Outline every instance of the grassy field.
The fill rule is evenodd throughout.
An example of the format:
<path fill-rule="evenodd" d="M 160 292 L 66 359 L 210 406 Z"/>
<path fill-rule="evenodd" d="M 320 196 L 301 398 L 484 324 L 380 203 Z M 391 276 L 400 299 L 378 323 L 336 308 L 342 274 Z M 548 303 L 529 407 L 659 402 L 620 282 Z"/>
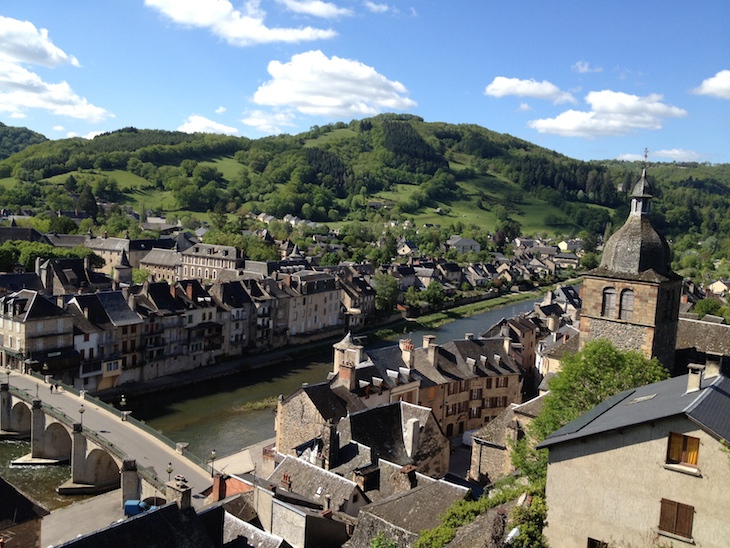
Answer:
<path fill-rule="evenodd" d="M 339 128 L 324 134 L 315 139 L 311 139 L 305 142 L 304 147 L 310 147 L 331 141 L 345 139 L 353 137 L 358 134 L 349 128 Z"/>

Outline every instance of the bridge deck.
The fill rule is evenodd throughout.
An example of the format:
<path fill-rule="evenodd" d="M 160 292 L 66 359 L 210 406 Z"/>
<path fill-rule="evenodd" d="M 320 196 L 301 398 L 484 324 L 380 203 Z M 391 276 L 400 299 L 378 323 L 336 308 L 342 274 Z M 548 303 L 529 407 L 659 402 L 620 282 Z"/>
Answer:
<path fill-rule="evenodd" d="M 211 474 L 158 438 L 136 426 L 134 422 L 121 420 L 120 414 L 114 414 L 98 404 L 96 400 L 83 398 L 69 391 L 50 391 L 50 386 L 39 379 L 13 371 L 9 378 L 10 386 L 25 392 L 23 399 L 30 401 L 38 397 L 42 402 L 70 418 L 77 423 L 82 422 L 84 431 L 102 440 L 123 454 L 125 458 L 135 460 L 139 471 L 146 469 L 163 483 L 168 480 L 167 467 L 170 462 L 173 469 L 172 475 L 181 474 L 186 477 L 188 485 L 192 488 L 192 504 L 196 507 L 202 506 L 204 501 L 203 491 L 209 488 L 212 484 Z M 79 412 L 82 403 L 84 408 L 83 418 Z"/>

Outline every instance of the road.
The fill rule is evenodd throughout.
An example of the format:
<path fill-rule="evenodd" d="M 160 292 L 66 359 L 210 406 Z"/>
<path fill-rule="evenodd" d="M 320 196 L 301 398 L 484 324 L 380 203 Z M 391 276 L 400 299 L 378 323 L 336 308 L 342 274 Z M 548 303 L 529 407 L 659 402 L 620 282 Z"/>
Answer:
<path fill-rule="evenodd" d="M 82 422 L 84 430 L 89 430 L 99 437 L 119 448 L 126 454 L 125 458 L 135 460 L 139 469 L 146 468 L 164 482 L 168 480 L 167 467 L 170 462 L 173 470 L 172 475 L 183 474 L 192 489 L 192 503 L 197 508 L 203 506 L 204 500 L 202 492 L 212 485 L 211 472 L 200 467 L 151 434 L 135 426 L 132 422 L 122 421 L 119 415 L 108 411 L 96 403 L 94 399 L 83 399 L 75 394 L 63 390 L 50 392 L 50 385 L 42 381 L 12 370 L 9 380 L 11 387 L 23 390 L 34 399 L 37 393 L 43 403 L 50 406 L 72 418 L 74 422 Z M 82 404 L 84 409 L 82 418 L 80 411 Z"/>

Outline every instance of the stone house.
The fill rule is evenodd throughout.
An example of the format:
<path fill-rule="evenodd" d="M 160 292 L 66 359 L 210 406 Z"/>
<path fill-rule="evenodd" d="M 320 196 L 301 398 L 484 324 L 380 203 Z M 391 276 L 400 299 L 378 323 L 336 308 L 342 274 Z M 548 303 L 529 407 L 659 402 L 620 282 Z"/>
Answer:
<path fill-rule="evenodd" d="M 36 272 L 40 278 L 47 293 L 55 296 L 100 291 L 108 291 L 112 289 L 112 281 L 110 277 L 101 273 L 92 270 L 88 259 L 76 258 L 53 258 L 43 261 L 39 256 L 36 260 Z"/>
<path fill-rule="evenodd" d="M 512 404 L 504 410 L 494 419 L 472 434 L 471 455 L 470 466 L 468 476 L 470 480 L 485 484 L 490 484 L 513 472 L 511 443 L 523 438 L 526 434 L 526 428 L 541 411 L 544 400 L 544 394 L 522 404 Z"/>
<path fill-rule="evenodd" d="M 165 281 L 171 284 L 181 279 L 181 274 L 182 256 L 177 250 L 171 249 L 161 249 L 153 248 L 140 262 L 140 268 L 149 271 L 149 282 Z"/>
<path fill-rule="evenodd" d="M 341 325 L 340 314 L 340 289 L 336 278 L 331 274 L 309 270 L 303 270 L 283 276 L 283 284 L 292 291 L 291 296 L 288 330 L 289 336 L 332 329 Z"/>
<path fill-rule="evenodd" d="M 345 327 L 348 331 L 361 329 L 365 326 L 367 319 L 375 314 L 375 301 L 376 293 L 374 288 L 370 286 L 366 279 L 362 276 L 352 275 L 348 277 L 337 276 L 340 289 L 340 300 L 345 316 Z"/>
<path fill-rule="evenodd" d="M 229 356 L 241 355 L 252 343 L 251 334 L 254 328 L 255 314 L 255 308 L 251 298 L 240 281 L 232 281 L 213 284 L 207 290 L 220 309 L 228 311 L 228 321 L 224 323 L 223 346 L 223 354 Z"/>
<path fill-rule="evenodd" d="M 101 361 L 101 369 L 97 374 L 96 386 L 98 390 L 114 387 L 121 383 L 120 379 L 124 376 L 133 381 L 137 374 L 126 370 L 134 370 L 142 365 L 142 349 L 141 340 L 143 320 L 129 305 L 127 299 L 120 290 L 91 294 L 77 295 L 68 302 L 67 309 L 75 308 L 74 314 L 80 313 L 99 331 L 98 344 L 96 355 Z"/>
<path fill-rule="evenodd" d="M 197 243 L 181 252 L 181 275 L 183 279 L 196 279 L 200 281 L 216 281 L 225 272 L 232 272 L 237 274 L 243 271 L 245 263 L 243 251 L 232 246 Z"/>
<path fill-rule="evenodd" d="M 175 289 L 176 296 L 182 300 L 186 309 L 183 329 L 184 333 L 184 349 L 188 356 L 192 356 L 194 365 L 209 365 L 215 362 L 223 353 L 223 336 L 224 326 L 228 320 L 227 311 L 223 310 L 220 315 L 217 306 L 211 296 L 196 278 L 192 280 L 181 280 L 171 287 Z"/>
<path fill-rule="evenodd" d="M 140 268 L 140 262 L 153 248 L 168 249 L 172 249 L 176 246 L 176 241 L 170 238 L 150 239 L 137 239 L 133 240 L 126 238 L 95 237 L 89 239 L 83 244 L 105 260 L 105 265 L 100 271 L 111 275 L 113 268 L 120 262 L 123 251 L 125 253 L 131 267 L 136 268 Z"/>
<path fill-rule="evenodd" d="M 445 243 L 448 248 L 455 249 L 458 253 L 463 254 L 471 252 L 479 253 L 481 250 L 481 245 L 475 240 L 471 238 L 463 238 L 457 235 L 452 235 Z"/>
<path fill-rule="evenodd" d="M 71 381 L 77 373 L 79 358 L 73 346 L 73 338 L 74 328 L 72 315 L 36 291 L 30 290 L 23 290 L 0 297 L 0 351 L 2 358 L 2 367 L 24 371 L 31 370 L 53 375 L 67 382 Z"/>
<path fill-rule="evenodd" d="M 725 297 L 727 293 L 730 289 L 730 280 L 724 279 L 719 279 L 706 286 L 708 287 L 705 288 L 713 294 L 718 296 Z"/>
<path fill-rule="evenodd" d="M 304 386 L 287 397 L 279 397 L 275 422 L 276 440 L 276 448 L 279 454 L 297 456 L 297 447 L 304 443 L 317 438 L 329 439 L 332 434 L 332 428 L 344 417 L 351 412 L 364 409 L 364 405 L 346 389 L 339 387 L 331 387 L 328 382 Z M 330 455 L 324 455 L 326 459 L 332 460 Z M 325 462 L 322 466 L 326 468 L 330 465 Z M 329 449 L 335 445 L 328 445 Z"/>
<path fill-rule="evenodd" d="M 548 509 L 546 535 L 550 544 L 567 548 L 591 546 L 644 546 L 662 544 L 720 547 L 727 545 L 728 525 L 726 512 L 730 474 L 725 446 L 730 438 L 730 380 L 713 367 L 696 366 L 686 375 L 622 392 L 610 398 L 548 437 L 537 447 L 549 450 L 546 494 Z"/>

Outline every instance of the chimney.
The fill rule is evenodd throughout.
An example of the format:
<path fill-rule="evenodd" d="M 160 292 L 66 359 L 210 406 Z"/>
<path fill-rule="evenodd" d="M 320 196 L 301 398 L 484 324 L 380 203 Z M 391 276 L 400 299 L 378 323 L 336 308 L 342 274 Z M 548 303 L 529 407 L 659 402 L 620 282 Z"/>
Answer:
<path fill-rule="evenodd" d="M 353 362 L 345 360 L 340 366 L 338 370 L 339 378 L 349 391 L 353 391 L 355 389 L 357 382 L 357 376 L 355 364 Z"/>
<path fill-rule="evenodd" d="M 286 474 L 282 475 L 281 483 L 281 487 L 287 490 L 290 490 L 292 484 L 290 475 Z"/>
<path fill-rule="evenodd" d="M 511 350 L 511 345 L 512 341 L 509 337 L 505 337 L 503 340 L 503 346 L 505 354 L 509 355 Z"/>
<path fill-rule="evenodd" d="M 436 345 L 434 340 L 432 339 L 429 344 L 427 351 L 427 358 L 430 364 L 434 367 L 436 367 L 437 363 L 438 349 L 438 345 Z"/>
<path fill-rule="evenodd" d="M 86 319 L 90 318 L 89 317 L 89 308 L 87 307 L 83 307 L 83 314 Z"/>
<path fill-rule="evenodd" d="M 87 272 L 91 270 L 91 267 L 90 256 L 88 255 L 84 257 L 83 262 L 85 271 L 87 271 Z"/>
<path fill-rule="evenodd" d="M 708 379 L 716 377 L 720 375 L 721 371 L 721 356 L 709 356 L 708 354 L 706 361 L 704 374 L 704 378 Z"/>
<path fill-rule="evenodd" d="M 170 284 L 170 293 L 173 298 L 177 297 L 176 296 L 176 284 L 174 283 L 172 284 Z"/>
<path fill-rule="evenodd" d="M 695 392 L 699 390 L 701 386 L 702 374 L 705 369 L 705 366 L 698 364 L 689 364 L 688 367 L 689 372 L 688 373 L 687 388 L 686 393 Z"/>
<path fill-rule="evenodd" d="M 468 340 L 474 340 L 474 334 L 472 333 L 466 333 L 465 335 L 465 339 Z"/>
<path fill-rule="evenodd" d="M 414 363 L 414 346 L 411 339 L 401 339 L 399 343 L 402 358 L 406 365 L 409 369 L 413 367 Z"/>
<path fill-rule="evenodd" d="M 435 341 L 436 337 L 437 336 L 433 335 L 428 334 L 423 336 L 423 343 L 422 345 L 423 349 L 428 349 L 431 344 Z"/>
<path fill-rule="evenodd" d="M 323 445 L 322 450 L 324 461 L 323 469 L 329 470 L 338 464 L 339 442 L 339 437 L 335 423 L 330 419 L 328 419 L 323 431 L 322 438 Z"/>
<path fill-rule="evenodd" d="M 223 499 L 226 497 L 226 481 L 227 477 L 219 473 L 215 473 L 213 480 L 213 486 L 211 495 L 212 499 L 212 503 Z"/>
<path fill-rule="evenodd" d="M 193 300 L 193 283 L 191 282 L 189 282 L 186 287 L 186 291 L 187 297 L 191 300 Z"/>
<path fill-rule="evenodd" d="M 553 314 L 548 317 L 548 328 L 550 332 L 555 333 L 559 328 L 559 319 L 557 315 Z"/>

